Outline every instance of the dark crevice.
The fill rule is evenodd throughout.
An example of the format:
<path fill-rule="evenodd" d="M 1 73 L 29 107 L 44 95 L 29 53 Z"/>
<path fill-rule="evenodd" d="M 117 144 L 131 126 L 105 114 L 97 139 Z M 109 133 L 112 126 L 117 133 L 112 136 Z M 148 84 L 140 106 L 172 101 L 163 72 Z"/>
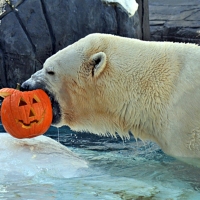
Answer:
<path fill-rule="evenodd" d="M 18 21 L 20 24 L 23 30 L 27 37 L 27 38 L 31 45 L 34 53 L 36 53 L 36 48 L 27 30 L 20 17 L 18 13 L 18 11 L 14 10 L 15 15 L 18 20 Z"/>
<path fill-rule="evenodd" d="M 114 9 L 116 16 L 117 32 L 117 33 L 115 34 L 120 35 L 120 30 L 119 21 L 120 19 L 119 18 L 117 5 L 112 6 L 114 7 Z"/>
<path fill-rule="evenodd" d="M 15 9 L 13 9 L 14 12 L 16 17 L 18 20 L 18 21 L 22 28 L 26 36 L 32 47 L 32 49 L 34 53 L 34 58 L 33 59 L 34 63 L 32 67 L 34 67 L 34 71 L 36 71 L 36 60 L 35 56 L 36 52 L 36 47 L 31 38 L 26 28 L 19 15 L 17 10 Z"/>
<path fill-rule="evenodd" d="M 31 58 L 34 60 L 33 68 L 34 66 L 36 69 L 36 57 L 35 59 L 36 48 L 24 24 L 19 15 L 18 10 L 16 7 L 23 3 L 25 1 L 23 0 L 20 1 L 18 1 L 16 5 L 12 4 L 12 2 L 6 2 L 7 4 L 7 8 L 5 14 L 1 15 L 0 18 L 0 19 L 6 16 L 8 13 L 13 12 L 19 23 L 26 36 L 28 40 L 31 45 L 34 55 L 35 56 Z M 4 79 L 6 80 L 2 80 L 3 84 L 6 84 L 7 85 L 8 80 L 5 78 L 8 76 L 3 76 L 5 77 Z M 3 70 L 2 68 L 2 73 L 7 74 L 5 66 Z M 5 65 L 5 61 L 3 61 L 4 63 L 4 67 Z"/>
<path fill-rule="evenodd" d="M 149 20 L 149 7 L 148 0 L 136 0 L 136 1 L 138 4 L 138 11 L 140 24 L 141 32 L 141 38 L 139 39 L 145 40 L 149 40 L 150 38 Z"/>
<path fill-rule="evenodd" d="M 2 66 L 0 70 L 1 75 L 2 87 L 7 87 L 7 78 L 6 74 L 8 74 L 6 72 L 5 61 L 3 52 L 0 48 L 0 54 L 2 55 L 0 59 L 2 59 L 2 63 L 1 61 L 2 65 Z"/>
<path fill-rule="evenodd" d="M 10 1 L 8 1 L 7 4 L 14 13 L 18 21 L 27 37 L 27 38 L 29 41 L 32 47 L 34 53 L 36 52 L 36 48 L 27 30 L 20 17 L 18 13 L 18 10 L 14 7 L 16 6 L 12 5 Z M 20 1 L 19 5 L 20 4 L 24 1 Z"/>
<path fill-rule="evenodd" d="M 56 40 L 54 35 L 52 26 L 50 22 L 50 20 L 47 13 L 46 8 L 44 1 L 45 0 L 40 0 L 44 16 L 45 19 L 47 24 L 50 35 L 52 46 L 52 55 L 56 53 L 56 49 L 55 42 Z"/>
<path fill-rule="evenodd" d="M 29 34 L 29 33 L 26 28 L 24 24 L 19 15 L 18 11 L 14 5 L 8 4 L 14 13 L 18 21 L 26 36 L 30 44 L 31 44 L 34 55 L 33 59 L 34 63 L 32 67 L 34 66 L 35 70 L 33 71 L 36 71 L 36 63 L 37 59 L 35 57 L 36 51 L 36 47 L 33 41 L 32 40 L 30 35 Z M 20 4 L 24 2 L 22 1 L 20 1 Z"/>
<path fill-rule="evenodd" d="M 144 10 L 144 4 L 143 0 L 142 0 L 141 5 L 142 8 L 141 9 L 142 14 L 141 21 L 141 28 L 142 36 L 142 40 L 144 40 L 144 13 L 145 15 Z"/>

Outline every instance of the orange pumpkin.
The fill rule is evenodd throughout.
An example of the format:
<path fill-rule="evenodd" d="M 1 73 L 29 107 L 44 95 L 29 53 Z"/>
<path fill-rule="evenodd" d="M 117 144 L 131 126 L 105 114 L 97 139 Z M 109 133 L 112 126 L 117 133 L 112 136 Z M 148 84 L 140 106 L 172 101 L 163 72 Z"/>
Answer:
<path fill-rule="evenodd" d="M 31 91 L 27 91 L 23 92 L 16 89 L 8 88 L 4 88 L 0 90 L 0 96 L 4 98 L 1 109 L 1 117 L 2 123 L 6 131 L 15 137 L 20 139 L 23 138 L 31 138 L 43 134 L 47 131 L 51 124 L 52 120 L 52 109 L 50 100 L 47 94 L 43 90 L 39 89 Z"/>

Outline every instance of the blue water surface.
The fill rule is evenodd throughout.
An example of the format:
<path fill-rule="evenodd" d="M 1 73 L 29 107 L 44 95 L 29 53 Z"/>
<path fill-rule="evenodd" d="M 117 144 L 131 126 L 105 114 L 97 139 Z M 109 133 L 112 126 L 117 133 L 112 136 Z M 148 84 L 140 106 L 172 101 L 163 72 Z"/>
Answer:
<path fill-rule="evenodd" d="M 200 200 L 200 169 L 186 164 L 164 154 L 160 148 L 156 144 L 149 142 L 135 141 L 133 137 L 127 141 L 123 141 L 119 138 L 101 137 L 87 133 L 74 133 L 67 126 L 59 129 L 51 127 L 45 135 L 52 138 L 66 146 L 73 152 L 77 154 L 81 158 L 87 161 L 89 167 L 80 171 L 78 176 L 67 178 L 50 175 L 47 171 L 43 170 L 39 173 L 33 176 L 17 177 L 14 174 L 10 179 L 0 180 L 0 199 L 6 200 L 17 199 L 22 199 L 41 200 L 45 199 L 52 200 L 94 199 L 111 200 L 123 200 L 142 199 L 146 200 L 165 199 L 177 199 Z M 0 132 L 4 132 L 3 128 Z M 1 174 L 1 166 L 0 171 Z"/>

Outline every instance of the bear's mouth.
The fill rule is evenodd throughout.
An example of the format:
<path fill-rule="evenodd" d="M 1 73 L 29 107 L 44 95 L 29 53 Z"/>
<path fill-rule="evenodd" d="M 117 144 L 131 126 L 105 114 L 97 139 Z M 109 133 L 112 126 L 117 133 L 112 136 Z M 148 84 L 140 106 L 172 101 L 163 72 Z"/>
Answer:
<path fill-rule="evenodd" d="M 50 99 L 52 107 L 53 112 L 53 116 L 52 125 L 55 125 L 59 123 L 61 119 L 61 113 L 60 106 L 58 102 L 55 98 L 53 94 L 47 90 L 43 90 L 46 92 Z"/>

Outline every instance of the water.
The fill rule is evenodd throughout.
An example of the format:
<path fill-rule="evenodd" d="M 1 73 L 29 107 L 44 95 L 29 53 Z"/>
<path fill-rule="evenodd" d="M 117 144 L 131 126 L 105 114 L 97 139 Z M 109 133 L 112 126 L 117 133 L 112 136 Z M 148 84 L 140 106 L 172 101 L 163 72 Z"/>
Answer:
<path fill-rule="evenodd" d="M 149 142 L 145 144 L 141 141 L 136 142 L 132 137 L 130 141 L 122 141 L 121 139 L 109 138 L 105 138 L 83 133 L 73 133 L 65 127 L 59 130 L 59 141 L 77 155 L 79 154 L 81 166 L 86 160 L 88 167 L 79 168 L 73 176 L 69 176 L 74 168 L 69 165 L 65 167 L 67 176 L 63 170 L 63 166 L 66 159 L 61 157 L 64 150 L 60 152 L 55 156 L 50 158 L 50 154 L 46 154 L 46 159 L 51 158 L 47 161 L 41 159 L 39 164 L 40 170 L 35 170 L 31 164 L 21 158 L 19 153 L 19 161 L 22 161 L 21 166 L 27 166 L 33 173 L 33 175 L 22 174 L 25 169 L 21 170 L 17 167 L 19 173 L 14 172 L 6 179 L 0 179 L 0 199 L 6 200 L 19 199 L 25 199 L 38 200 L 42 199 L 55 200 L 87 199 L 116 200 L 123 200 L 142 199 L 146 200 L 165 199 L 181 199 L 179 200 L 187 199 L 191 200 L 200 199 L 200 169 L 194 167 L 181 162 L 164 154 L 157 145 Z M 58 130 L 52 127 L 46 135 L 58 141 Z M 74 162 L 75 157 L 67 157 L 69 164 Z M 11 172 L 15 165 L 8 165 Z M 66 156 L 71 155 L 66 148 Z M 1 166 L 0 168 L 0 173 L 4 172 Z M 8 159 L 7 164 L 12 163 Z M 24 153 L 24 149 L 20 154 Z M 46 148 L 51 150 L 51 147 Z M 51 172 L 48 171 L 51 167 Z"/>

